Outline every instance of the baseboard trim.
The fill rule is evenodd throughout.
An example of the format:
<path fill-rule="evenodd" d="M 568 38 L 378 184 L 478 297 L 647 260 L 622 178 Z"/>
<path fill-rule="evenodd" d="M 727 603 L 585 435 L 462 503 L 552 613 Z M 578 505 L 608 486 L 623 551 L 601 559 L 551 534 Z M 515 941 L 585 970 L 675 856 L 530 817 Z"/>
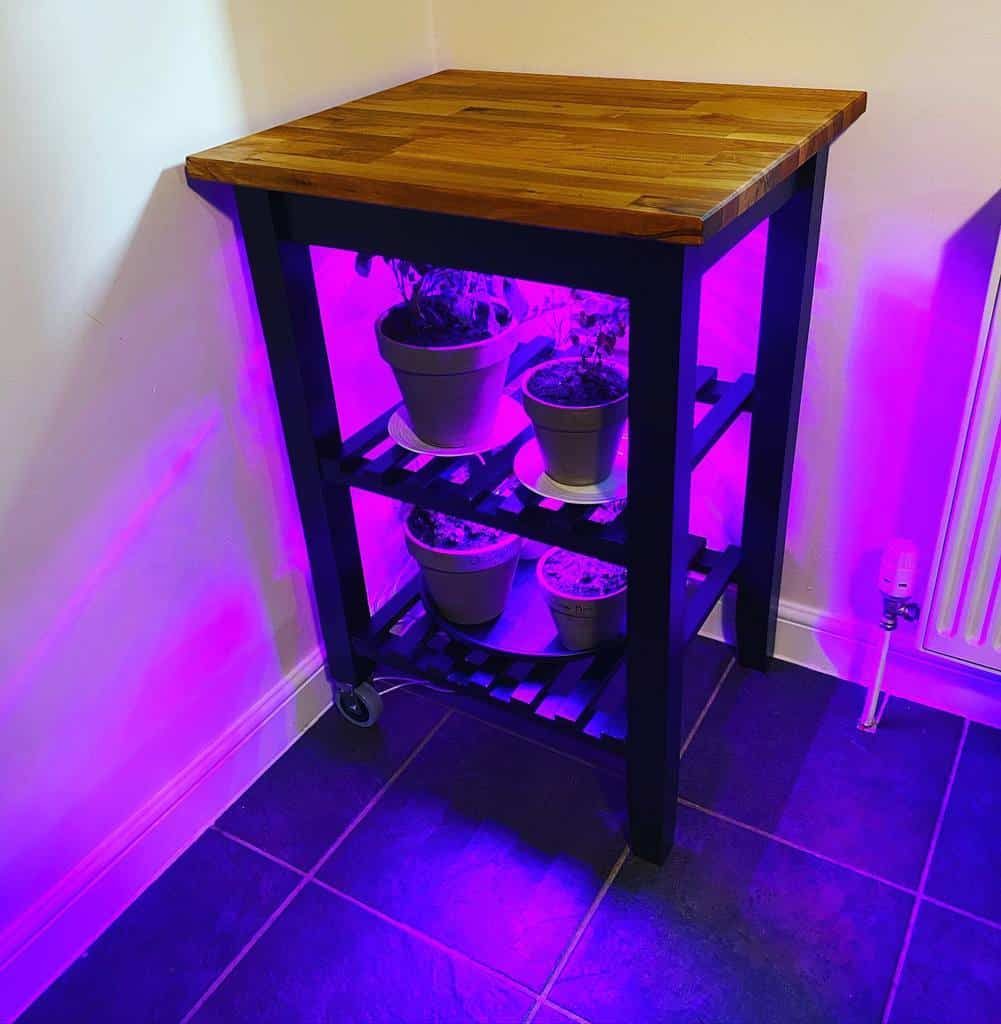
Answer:
<path fill-rule="evenodd" d="M 1001 681 L 996 674 L 965 667 L 955 662 L 921 652 L 917 647 L 905 646 L 918 641 L 917 634 L 905 624 L 891 646 L 883 687 L 889 693 L 995 727 L 1001 727 Z M 806 605 L 783 600 L 779 607 L 774 654 L 779 659 L 867 687 L 875 675 L 882 635 L 877 624 L 831 616 Z M 714 609 L 703 628 L 703 635 L 732 643 L 732 592 Z"/>
<path fill-rule="evenodd" d="M 11 1022 L 70 965 L 196 838 L 330 706 L 330 690 L 323 671 L 323 656 L 318 648 L 309 654 L 215 741 L 0 935 L 0 1021 Z"/>

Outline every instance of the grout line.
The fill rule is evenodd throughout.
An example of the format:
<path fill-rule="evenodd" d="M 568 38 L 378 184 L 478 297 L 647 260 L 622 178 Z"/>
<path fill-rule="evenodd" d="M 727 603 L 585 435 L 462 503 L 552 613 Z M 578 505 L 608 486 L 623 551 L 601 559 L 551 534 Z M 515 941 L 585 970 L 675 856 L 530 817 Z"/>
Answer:
<path fill-rule="evenodd" d="M 379 801 L 387 791 L 424 749 L 430 741 L 451 717 L 451 711 L 447 709 L 444 715 L 414 749 L 384 784 L 352 820 L 331 846 L 321 857 L 309 872 L 309 877 L 313 878 Z"/>
<path fill-rule="evenodd" d="M 990 919 L 959 907 L 955 906 L 937 898 L 922 894 L 923 901 L 938 907 L 952 912 L 993 929 L 1001 932 L 1001 922 Z"/>
<path fill-rule="evenodd" d="M 601 887 L 583 917 L 564 951 L 543 987 L 536 1003 L 525 1020 L 524 1024 L 532 1024 L 543 1003 L 547 1003 L 549 995 L 559 977 L 582 938 L 595 913 L 620 872 L 630 853 L 628 844 L 613 865 Z"/>
<path fill-rule="evenodd" d="M 592 1024 L 588 1019 L 569 1009 L 561 1005 L 550 1000 L 540 1000 L 537 1008 L 533 1008 L 533 1015 L 537 1013 L 539 1008 L 545 1006 L 553 1009 L 564 1015 L 570 1020 L 576 1022 L 576 1024 Z M 531 1018 L 526 1018 L 526 1024 Z"/>
<path fill-rule="evenodd" d="M 937 844 L 942 828 L 947 808 L 958 770 L 960 760 L 970 727 L 970 722 L 967 717 L 963 722 L 962 730 L 945 788 L 941 804 L 929 844 L 910 917 L 907 926 L 882 1017 L 882 1024 L 887 1024 L 890 1018 L 912 939 Z"/>
<path fill-rule="evenodd" d="M 682 797 L 679 797 L 679 804 L 714 818 L 830 864 L 912 896 L 917 895 L 915 890 L 889 879 L 817 851 L 776 834 L 746 823 Z"/>
<path fill-rule="evenodd" d="M 398 930 L 432 947 L 454 959 L 460 960 L 482 970 L 508 985 L 514 987 L 523 993 L 538 998 L 537 991 L 515 978 L 477 959 L 415 927 L 392 917 L 382 911 L 336 887 L 318 878 L 310 879 L 316 886 L 325 890 Z"/>
<path fill-rule="evenodd" d="M 720 678 L 708 698 L 704 706 L 688 734 L 682 745 L 679 758 L 683 758 L 721 689 L 736 665 L 736 657 L 731 657 Z"/>
<path fill-rule="evenodd" d="M 309 881 L 395 927 L 429 944 L 454 957 L 465 961 L 494 975 L 499 979 L 518 988 L 533 997 L 538 997 L 538 992 L 509 975 L 437 939 L 430 934 L 398 920 L 320 878 L 311 878 L 309 873 L 302 870 L 250 842 L 213 825 L 213 829 L 228 839 L 263 857 L 280 865 Z M 574 1018 L 589 1024 L 585 1019 L 562 1007 L 555 1007 Z"/>
<path fill-rule="evenodd" d="M 253 947 L 308 883 L 309 877 L 303 875 L 283 901 L 278 905 L 237 954 L 220 973 L 186 1014 L 181 1018 L 180 1024 L 187 1024 L 222 984 Z"/>
<path fill-rule="evenodd" d="M 301 877 L 306 876 L 308 873 L 287 861 L 244 839 L 215 825 L 210 828 L 237 844 L 283 867 Z"/>
<path fill-rule="evenodd" d="M 343 830 L 331 846 L 308 873 L 303 874 L 294 888 L 258 929 L 244 946 L 219 974 L 181 1020 L 179 1024 L 188 1024 L 213 994 L 217 991 L 259 940 L 296 897 L 316 875 L 330 856 L 336 851 L 393 784 L 415 759 L 451 716 L 451 711 L 447 711 L 382 786 Z"/>

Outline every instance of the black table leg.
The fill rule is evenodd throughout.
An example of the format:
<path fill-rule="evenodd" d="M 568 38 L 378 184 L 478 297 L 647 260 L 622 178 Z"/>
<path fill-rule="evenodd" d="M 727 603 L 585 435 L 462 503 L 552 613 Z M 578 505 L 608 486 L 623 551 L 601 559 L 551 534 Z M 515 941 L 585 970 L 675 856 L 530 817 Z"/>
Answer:
<path fill-rule="evenodd" d="M 741 664 L 759 670 L 766 669 L 773 650 L 785 540 L 788 504 L 810 318 L 828 151 L 822 150 L 800 173 L 800 186 L 786 204 L 770 216 L 751 432 L 736 612 L 737 657 Z"/>
<path fill-rule="evenodd" d="M 700 273 L 697 255 L 680 247 L 665 247 L 662 255 L 638 265 L 630 291 L 630 408 L 628 536 L 627 745 L 626 749 L 630 844 L 637 856 L 661 864 L 674 841 L 681 734 L 682 665 L 684 652 L 684 608 L 688 550 L 688 529 Z"/>
<path fill-rule="evenodd" d="M 355 657 L 350 637 L 364 634 L 369 624 L 369 611 L 349 489 L 323 487 L 316 441 L 321 438 L 326 450 L 336 451 L 340 443 L 337 415 L 308 246 L 279 241 L 275 232 L 271 194 L 258 190 L 237 188 L 239 213 L 272 375 L 311 568 L 318 623 L 326 651 L 327 665 L 334 681 L 352 684 L 362 682 L 370 667 Z"/>

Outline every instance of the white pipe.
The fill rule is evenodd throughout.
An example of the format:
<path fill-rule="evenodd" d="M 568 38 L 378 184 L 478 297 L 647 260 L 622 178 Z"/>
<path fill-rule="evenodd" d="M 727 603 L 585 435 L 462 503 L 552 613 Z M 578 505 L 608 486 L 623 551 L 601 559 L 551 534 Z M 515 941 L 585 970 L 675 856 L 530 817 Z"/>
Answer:
<path fill-rule="evenodd" d="M 859 723 L 859 728 L 865 731 L 875 731 L 877 724 L 877 713 L 890 642 L 891 631 L 883 629 L 884 635 L 878 664 L 874 678 L 870 686 L 865 713 Z"/>

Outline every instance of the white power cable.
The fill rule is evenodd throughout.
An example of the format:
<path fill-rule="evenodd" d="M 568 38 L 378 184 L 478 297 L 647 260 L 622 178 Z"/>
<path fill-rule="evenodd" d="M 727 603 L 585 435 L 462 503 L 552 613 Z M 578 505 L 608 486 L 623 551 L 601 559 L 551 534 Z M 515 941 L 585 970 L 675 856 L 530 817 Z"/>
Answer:
<path fill-rule="evenodd" d="M 412 686 L 419 686 L 440 693 L 452 695 L 457 691 L 453 689 L 439 687 L 425 680 L 402 676 L 376 676 L 370 681 L 374 684 L 390 682 L 396 684 L 385 689 L 377 690 L 380 696 L 384 696 L 397 690 Z"/>

